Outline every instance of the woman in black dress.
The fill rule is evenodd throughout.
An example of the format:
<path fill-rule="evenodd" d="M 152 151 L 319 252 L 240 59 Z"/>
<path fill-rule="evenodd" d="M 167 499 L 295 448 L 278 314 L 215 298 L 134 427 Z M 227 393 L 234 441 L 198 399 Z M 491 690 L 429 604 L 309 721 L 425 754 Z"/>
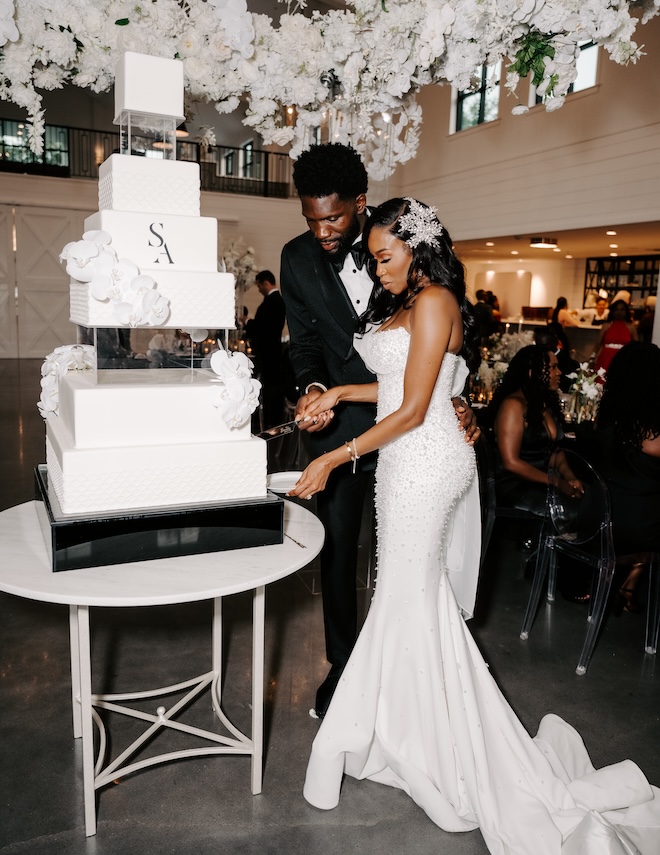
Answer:
<path fill-rule="evenodd" d="M 592 439 L 583 442 L 585 456 L 589 456 L 606 481 L 611 497 L 614 545 L 617 556 L 629 555 L 660 550 L 660 348 L 651 343 L 632 341 L 619 351 L 610 364 L 599 409 L 595 434 Z M 622 606 L 628 611 L 637 611 L 636 588 L 646 565 L 638 562 L 633 564 L 619 591 Z"/>

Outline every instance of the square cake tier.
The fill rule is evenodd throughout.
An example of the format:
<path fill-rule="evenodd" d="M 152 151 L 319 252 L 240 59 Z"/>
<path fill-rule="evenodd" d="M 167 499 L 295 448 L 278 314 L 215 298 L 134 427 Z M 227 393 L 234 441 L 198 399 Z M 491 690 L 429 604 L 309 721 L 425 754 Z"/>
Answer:
<path fill-rule="evenodd" d="M 79 514 L 174 505 L 201 504 L 246 499 L 266 496 L 266 442 L 255 437 L 234 442 L 158 444 L 143 446 L 85 449 L 75 448 L 68 432 L 55 415 L 47 418 L 46 459 L 48 476 L 62 510 L 65 514 Z"/>
<path fill-rule="evenodd" d="M 200 217 L 200 169 L 197 163 L 113 154 L 99 166 L 99 209 L 106 210 L 140 212 L 196 217 Z"/>
<path fill-rule="evenodd" d="M 126 51 L 117 64 L 115 72 L 115 122 L 123 112 L 162 116 L 169 116 L 182 121 L 184 117 L 184 77 L 183 64 L 180 60 L 170 59 Z"/>
<path fill-rule="evenodd" d="M 112 237 L 111 246 L 120 258 L 130 259 L 144 272 L 143 268 L 212 272 L 218 271 L 218 257 L 217 248 L 218 230 L 217 219 L 208 217 L 186 217 L 172 214 L 102 210 L 85 219 L 85 230 L 103 230 Z"/>
<path fill-rule="evenodd" d="M 222 381 L 212 370 L 182 369 L 138 369 L 90 371 L 70 371 L 59 380 L 58 421 L 67 430 L 74 448 L 119 447 L 164 444 L 208 443 L 222 440 L 231 443 L 251 438 L 250 420 L 238 428 L 229 428 L 212 402 L 212 390 L 224 385 Z"/>
<path fill-rule="evenodd" d="M 184 329 L 196 328 L 205 329 L 235 329 L 235 315 L 234 276 L 227 273 L 189 273 L 166 270 L 145 270 L 141 273 L 153 276 L 158 292 L 170 301 L 170 315 L 157 323 L 157 328 Z M 91 295 L 89 285 L 71 279 L 70 286 L 70 322 L 88 327 L 114 328 L 124 326 L 118 322 L 114 314 L 115 305 L 109 300 L 99 301 Z"/>

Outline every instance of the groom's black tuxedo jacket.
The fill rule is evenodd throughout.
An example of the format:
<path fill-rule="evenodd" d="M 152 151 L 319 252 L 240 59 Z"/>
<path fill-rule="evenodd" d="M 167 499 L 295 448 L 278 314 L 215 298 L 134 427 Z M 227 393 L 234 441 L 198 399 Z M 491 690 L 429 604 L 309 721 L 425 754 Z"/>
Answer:
<path fill-rule="evenodd" d="M 357 316 L 337 271 L 324 254 L 310 231 L 290 241 L 282 250 L 280 286 L 286 304 L 287 318 L 291 339 L 290 356 L 301 395 L 310 383 L 319 382 L 329 388 L 341 384 L 358 384 L 374 382 L 375 377 L 367 368 L 353 346 L 353 337 Z M 375 412 L 374 404 L 352 404 L 338 406 L 335 411 L 335 417 L 330 426 L 310 436 L 316 454 L 333 449 L 362 433 L 374 424 Z"/>

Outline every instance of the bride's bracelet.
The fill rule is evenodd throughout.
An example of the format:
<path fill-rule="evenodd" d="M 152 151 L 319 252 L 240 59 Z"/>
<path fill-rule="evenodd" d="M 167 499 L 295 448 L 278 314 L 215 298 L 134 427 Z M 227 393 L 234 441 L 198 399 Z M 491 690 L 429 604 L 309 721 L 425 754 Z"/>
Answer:
<path fill-rule="evenodd" d="M 360 458 L 360 456 L 357 452 L 356 444 L 356 440 L 354 437 L 350 442 L 346 440 L 345 447 L 350 457 L 352 464 L 352 473 L 356 475 L 356 468 L 357 462 Z"/>

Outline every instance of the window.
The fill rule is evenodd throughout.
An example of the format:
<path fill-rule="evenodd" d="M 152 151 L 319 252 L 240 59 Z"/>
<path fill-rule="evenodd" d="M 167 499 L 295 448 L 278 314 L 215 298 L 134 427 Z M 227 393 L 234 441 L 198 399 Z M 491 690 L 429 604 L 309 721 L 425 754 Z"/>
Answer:
<path fill-rule="evenodd" d="M 576 63 L 577 73 L 576 79 L 569 89 L 569 93 L 583 90 L 595 86 L 596 82 L 597 63 L 598 55 L 598 48 L 597 44 L 591 41 L 579 43 L 580 53 Z"/>
<path fill-rule="evenodd" d="M 254 145 L 253 141 L 247 141 L 242 148 L 243 155 L 242 159 L 243 161 L 242 171 L 244 179 L 253 177 L 254 155 Z"/>
<path fill-rule="evenodd" d="M 0 120 L 0 158 L 6 163 L 28 164 L 35 163 L 40 163 L 56 167 L 69 167 L 69 148 L 67 128 L 51 125 L 45 125 L 44 149 L 43 156 L 36 155 L 29 149 L 27 129 L 24 122 L 9 120 Z"/>
<path fill-rule="evenodd" d="M 598 45 L 592 41 L 585 41 L 578 43 L 580 52 L 576 62 L 576 67 L 577 75 L 575 80 L 569 87 L 567 94 L 584 90 L 592 87 L 596 85 L 598 54 Z M 537 104 L 543 103 L 544 97 L 536 93 L 536 88 L 532 84 L 531 89 L 532 96 L 530 100 L 530 106 Z"/>
<path fill-rule="evenodd" d="M 455 130 L 458 131 L 491 121 L 498 117 L 500 75 L 501 71 L 501 62 L 493 66 L 482 66 L 479 73 L 479 87 L 474 90 L 458 91 L 456 98 L 456 119 Z"/>

